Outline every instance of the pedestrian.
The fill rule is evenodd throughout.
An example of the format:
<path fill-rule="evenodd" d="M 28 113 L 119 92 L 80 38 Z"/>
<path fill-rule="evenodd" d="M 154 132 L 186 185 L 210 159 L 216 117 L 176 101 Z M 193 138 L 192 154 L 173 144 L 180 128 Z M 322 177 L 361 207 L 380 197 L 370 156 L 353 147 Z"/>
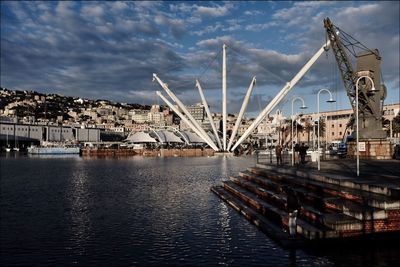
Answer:
<path fill-rule="evenodd" d="M 300 205 L 298 197 L 295 191 L 291 188 L 287 186 L 283 186 L 285 187 L 281 187 L 286 194 L 287 199 L 286 204 L 286 209 L 289 215 L 288 228 L 289 226 L 289 233 L 292 237 L 296 235 L 297 223 L 297 218 L 300 207 Z"/>
<path fill-rule="evenodd" d="M 294 162 L 297 164 L 296 162 L 299 161 L 299 156 L 296 154 L 299 154 L 299 150 L 300 148 L 299 144 L 294 142 Z"/>
<path fill-rule="evenodd" d="M 305 158 L 305 157 L 307 153 L 307 151 L 309 147 L 307 146 L 303 143 L 302 144 L 299 148 L 299 154 L 301 159 L 301 163 L 304 164 L 306 163 Z"/>
<path fill-rule="evenodd" d="M 282 158 L 282 146 L 281 146 L 278 144 L 275 148 L 276 157 L 277 163 L 278 166 L 283 164 L 282 161 L 283 163 Z"/>

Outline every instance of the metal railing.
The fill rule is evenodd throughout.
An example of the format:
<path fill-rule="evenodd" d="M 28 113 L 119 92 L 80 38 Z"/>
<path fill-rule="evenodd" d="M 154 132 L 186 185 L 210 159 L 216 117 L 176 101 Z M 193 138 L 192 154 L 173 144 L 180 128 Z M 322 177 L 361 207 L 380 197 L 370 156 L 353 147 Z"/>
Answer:
<path fill-rule="evenodd" d="M 270 150 L 266 149 L 268 150 L 257 150 L 256 153 L 256 160 L 257 164 L 272 164 L 276 165 L 278 164 L 276 155 L 274 149 Z M 283 150 L 282 153 L 282 164 L 285 165 L 290 164 L 291 157 L 290 156 L 289 151 Z"/>

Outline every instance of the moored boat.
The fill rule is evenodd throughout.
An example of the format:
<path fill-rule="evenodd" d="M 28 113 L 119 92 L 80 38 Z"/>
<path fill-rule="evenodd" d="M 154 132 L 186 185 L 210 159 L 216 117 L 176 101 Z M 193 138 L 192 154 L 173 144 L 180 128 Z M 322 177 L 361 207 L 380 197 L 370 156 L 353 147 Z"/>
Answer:
<path fill-rule="evenodd" d="M 78 154 L 80 153 L 80 149 L 79 147 L 71 146 L 56 146 L 52 147 L 29 147 L 28 149 L 28 153 L 31 154 Z"/>

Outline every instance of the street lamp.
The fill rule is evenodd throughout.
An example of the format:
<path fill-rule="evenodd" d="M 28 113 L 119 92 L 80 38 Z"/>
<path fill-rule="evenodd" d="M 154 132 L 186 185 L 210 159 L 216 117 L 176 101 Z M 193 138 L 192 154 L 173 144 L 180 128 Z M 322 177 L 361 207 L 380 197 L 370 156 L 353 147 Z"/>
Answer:
<path fill-rule="evenodd" d="M 278 128 L 278 143 L 280 146 L 281 142 L 281 127 L 282 111 L 279 109 L 277 109 L 275 113 L 275 125 L 277 130 Z"/>
<path fill-rule="evenodd" d="M 357 79 L 356 84 L 356 148 L 357 166 L 357 176 L 359 176 L 359 108 L 358 101 L 359 89 L 358 85 L 359 81 L 363 78 L 367 78 L 371 81 L 372 85 L 372 87 L 370 90 L 370 92 L 374 92 L 378 91 L 375 87 L 372 78 L 368 76 L 361 76 Z"/>
<path fill-rule="evenodd" d="M 306 109 L 307 107 L 305 105 L 304 99 L 300 97 L 296 97 L 292 99 L 292 112 L 291 119 L 292 117 L 291 125 L 291 129 L 292 145 L 292 166 L 294 166 L 294 154 L 293 137 L 293 114 L 294 102 L 297 100 L 301 100 L 302 102 L 302 107 L 301 105 L 300 109 Z M 296 135 L 296 145 L 298 140 Z"/>
<path fill-rule="evenodd" d="M 317 157 L 318 166 L 318 170 L 320 170 L 320 106 L 319 102 L 320 103 L 319 99 L 320 95 L 321 92 L 325 92 L 329 93 L 330 97 L 330 99 L 325 102 L 331 103 L 335 102 L 337 102 L 333 99 L 332 94 L 328 89 L 320 89 L 317 95 L 317 107 L 318 119 L 317 138 L 317 153 L 318 159 Z M 327 140 L 324 141 L 327 142 Z"/>

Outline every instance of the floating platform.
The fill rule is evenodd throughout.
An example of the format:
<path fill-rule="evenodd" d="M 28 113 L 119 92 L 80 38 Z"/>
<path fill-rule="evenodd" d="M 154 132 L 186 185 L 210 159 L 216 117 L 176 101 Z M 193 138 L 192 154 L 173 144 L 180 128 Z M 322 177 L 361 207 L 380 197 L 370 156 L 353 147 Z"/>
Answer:
<path fill-rule="evenodd" d="M 261 230 L 284 246 L 291 247 L 342 240 L 342 241 L 364 238 L 386 236 L 400 233 L 400 177 L 387 177 L 380 182 L 375 179 L 347 177 L 335 174 L 328 174 L 309 169 L 303 170 L 291 166 L 279 167 L 263 164 L 256 164 L 256 166 L 241 172 L 236 176 L 230 177 L 220 185 L 210 188 L 213 192 Z M 286 211 L 287 197 L 281 187 L 291 187 L 296 193 L 301 204 L 301 207 L 297 221 L 297 234 L 295 238 L 288 236 L 288 212 Z M 394 180 L 398 182 L 385 182 Z"/>

